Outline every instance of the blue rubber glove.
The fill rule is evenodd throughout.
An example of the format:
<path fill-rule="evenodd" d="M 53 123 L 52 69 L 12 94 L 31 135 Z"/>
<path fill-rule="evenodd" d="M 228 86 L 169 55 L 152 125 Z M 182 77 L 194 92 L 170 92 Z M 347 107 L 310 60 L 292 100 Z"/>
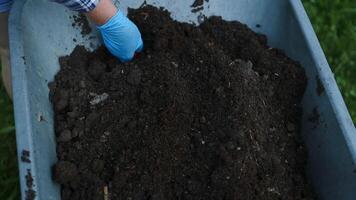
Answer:
<path fill-rule="evenodd" d="M 102 35 L 105 45 L 110 52 L 115 56 L 119 58 L 122 62 L 126 62 L 131 60 L 134 56 L 136 52 L 142 51 L 143 47 L 143 43 L 140 32 L 135 24 L 131 21 L 119 10 L 110 20 L 103 25 L 99 26 L 98 27 Z"/>

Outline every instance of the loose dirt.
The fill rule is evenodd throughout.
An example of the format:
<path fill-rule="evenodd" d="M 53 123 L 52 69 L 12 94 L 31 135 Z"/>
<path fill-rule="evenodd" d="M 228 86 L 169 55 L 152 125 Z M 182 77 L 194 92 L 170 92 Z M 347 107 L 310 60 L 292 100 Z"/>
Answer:
<path fill-rule="evenodd" d="M 72 54 L 59 59 L 61 69 L 50 86 L 50 98 L 54 106 L 58 162 L 53 168 L 54 180 L 61 185 L 62 199 L 148 199 L 152 200 L 183 199 L 223 199 L 304 200 L 315 199 L 305 176 L 306 152 L 300 138 L 300 103 L 307 81 L 303 68 L 279 50 L 268 47 L 266 37 L 252 32 L 244 23 L 223 21 L 220 17 L 211 17 L 199 26 L 173 21 L 167 11 L 148 6 L 135 10 L 129 10 L 129 16 L 141 30 L 145 46 L 139 58 L 129 63 L 121 64 L 102 47 L 91 53 L 80 46 L 76 47 Z"/>
<path fill-rule="evenodd" d="M 70 18 L 73 18 L 73 21 L 72 26 L 74 27 L 78 27 L 81 31 L 82 36 L 85 36 L 91 33 L 92 29 L 89 24 L 89 22 L 84 14 L 77 14 L 79 15 L 74 15 Z M 76 42 L 75 39 L 72 40 L 75 42 Z"/>

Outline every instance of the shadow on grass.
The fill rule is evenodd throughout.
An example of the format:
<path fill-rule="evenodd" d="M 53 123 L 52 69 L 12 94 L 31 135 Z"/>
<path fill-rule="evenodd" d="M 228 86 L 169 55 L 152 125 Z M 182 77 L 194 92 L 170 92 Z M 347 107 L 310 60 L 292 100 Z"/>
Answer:
<path fill-rule="evenodd" d="M 20 194 L 18 174 L 17 154 L 16 149 L 16 139 L 14 123 L 13 114 L 13 110 L 11 101 L 8 97 L 5 91 L 2 81 L 0 76 L 0 200 L 11 200 L 20 199 Z"/>

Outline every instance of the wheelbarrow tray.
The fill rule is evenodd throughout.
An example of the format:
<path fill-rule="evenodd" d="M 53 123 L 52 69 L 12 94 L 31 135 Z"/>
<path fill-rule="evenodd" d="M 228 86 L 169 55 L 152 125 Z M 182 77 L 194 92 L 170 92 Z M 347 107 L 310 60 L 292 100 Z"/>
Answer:
<path fill-rule="evenodd" d="M 212 0 L 204 3 L 204 9 L 193 14 L 191 6 L 194 0 L 147 0 L 147 4 L 165 8 L 171 12 L 174 19 L 192 23 L 198 23 L 203 15 L 208 16 L 214 15 L 221 16 L 226 20 L 238 20 L 246 24 L 255 31 L 267 35 L 270 46 L 284 50 L 288 56 L 300 62 L 305 69 L 309 81 L 302 103 L 303 110 L 302 123 L 302 135 L 308 150 L 307 174 L 319 198 L 325 200 L 356 200 L 356 131 L 329 66 L 301 2 L 297 0 L 228 0 L 222 1 Z M 72 25 L 73 21 L 70 17 L 77 14 L 58 4 L 44 0 L 15 0 L 10 17 L 10 41 L 14 102 L 18 158 L 22 199 L 24 199 L 26 191 L 32 190 L 36 192 L 36 199 L 56 200 L 60 199 L 60 186 L 52 181 L 51 168 L 56 161 L 56 147 L 52 106 L 48 97 L 49 92 L 48 83 L 53 80 L 54 76 L 59 69 L 58 57 L 70 54 L 76 45 L 81 44 L 90 49 L 97 47 L 101 42 L 95 27 L 90 35 L 83 37 L 79 28 Z M 138 8 L 145 0 L 126 0 L 119 5 L 120 9 L 126 12 L 128 7 Z M 33 179 L 33 184 L 26 184 L 26 178 L 30 173 Z"/>

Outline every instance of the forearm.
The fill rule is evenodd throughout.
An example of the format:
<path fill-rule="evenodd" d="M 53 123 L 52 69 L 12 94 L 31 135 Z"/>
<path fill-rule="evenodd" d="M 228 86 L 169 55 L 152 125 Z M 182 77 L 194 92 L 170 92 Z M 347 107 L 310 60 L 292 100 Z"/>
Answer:
<path fill-rule="evenodd" d="M 0 0 L 0 13 L 7 12 L 9 11 L 13 2 L 13 0 Z"/>
<path fill-rule="evenodd" d="M 113 3 L 112 0 L 100 0 L 100 1 L 96 7 L 91 11 L 87 13 L 87 15 L 91 21 L 93 21 L 96 25 L 100 25 L 99 26 L 104 24 L 117 13 L 117 9 Z"/>
<path fill-rule="evenodd" d="M 53 1 L 63 5 L 67 7 L 71 10 L 85 13 L 89 12 L 93 10 L 94 10 L 101 0 L 51 0 L 49 1 Z"/>

